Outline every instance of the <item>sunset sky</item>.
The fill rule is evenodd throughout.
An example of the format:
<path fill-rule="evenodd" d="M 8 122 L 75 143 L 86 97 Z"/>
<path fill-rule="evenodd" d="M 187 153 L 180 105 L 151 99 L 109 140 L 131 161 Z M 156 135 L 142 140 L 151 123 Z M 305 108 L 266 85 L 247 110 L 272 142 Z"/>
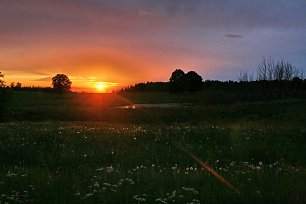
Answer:
<path fill-rule="evenodd" d="M 140 82 L 153 81 L 168 81 L 172 71 L 176 68 L 180 68 L 186 71 L 195 70 L 205 79 L 230 80 L 236 80 L 240 70 L 249 70 L 254 73 L 259 63 L 263 57 L 271 57 L 277 60 L 282 59 L 289 61 L 298 68 L 306 70 L 306 0 L 300 0 L 122 0 L 0 0 L 0 71 L 5 74 L 5 80 L 7 84 L 13 81 L 20 82 L 24 85 L 51 86 L 51 78 L 58 73 L 67 74 L 73 83 L 74 90 L 93 90 L 102 81 L 104 86 L 109 86 L 108 90 Z"/>

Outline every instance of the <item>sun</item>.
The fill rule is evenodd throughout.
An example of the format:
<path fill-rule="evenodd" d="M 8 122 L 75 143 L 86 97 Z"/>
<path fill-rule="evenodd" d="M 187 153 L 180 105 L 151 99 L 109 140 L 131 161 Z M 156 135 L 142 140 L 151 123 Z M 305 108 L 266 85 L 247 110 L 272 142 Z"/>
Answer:
<path fill-rule="evenodd" d="M 105 87 L 104 83 L 102 82 L 97 82 L 97 83 L 96 87 L 97 91 L 101 92 L 104 91 Z"/>

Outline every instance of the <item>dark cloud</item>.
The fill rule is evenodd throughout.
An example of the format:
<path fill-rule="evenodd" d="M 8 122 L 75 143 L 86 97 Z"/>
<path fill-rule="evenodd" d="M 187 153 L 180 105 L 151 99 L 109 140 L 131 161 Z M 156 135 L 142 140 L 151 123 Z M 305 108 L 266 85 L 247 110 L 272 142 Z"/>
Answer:
<path fill-rule="evenodd" d="M 235 39 L 243 38 L 243 35 L 237 34 L 226 34 L 225 37 L 232 38 L 237 38 Z"/>
<path fill-rule="evenodd" d="M 45 78 L 40 78 L 32 81 L 39 81 L 48 82 L 52 81 L 52 77 L 43 77 Z"/>

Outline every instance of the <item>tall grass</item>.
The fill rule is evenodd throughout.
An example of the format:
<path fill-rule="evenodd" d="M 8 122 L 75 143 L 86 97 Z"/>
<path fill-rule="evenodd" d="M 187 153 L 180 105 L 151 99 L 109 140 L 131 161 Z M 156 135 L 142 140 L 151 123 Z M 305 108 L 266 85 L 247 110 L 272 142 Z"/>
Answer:
<path fill-rule="evenodd" d="M 0 124 L 1 137 L 0 150 L 0 193 L 2 202 L 15 202 L 19 201 L 41 203 L 135 203 L 142 202 L 157 203 L 172 202 L 181 203 L 192 202 L 217 203 L 221 202 L 232 203 L 242 202 L 255 203 L 269 202 L 282 203 L 305 203 L 306 178 L 305 176 L 306 152 L 305 128 L 295 129 L 258 128 L 251 125 L 240 127 L 236 124 L 224 126 L 198 125 L 180 124 L 171 126 L 161 125 L 128 125 L 81 122 L 18 123 Z M 203 161 L 225 178 L 240 191 L 242 195 L 238 195 L 205 170 L 191 157 L 178 147 L 183 147 Z"/>
<path fill-rule="evenodd" d="M 306 115 L 306 102 L 302 100 L 287 100 L 266 102 L 207 105 L 202 95 L 192 95 L 188 98 L 164 93 L 150 95 L 142 94 L 129 95 L 101 94 L 67 95 L 62 99 L 54 94 L 17 92 L 11 95 L 5 116 L 8 122 L 0 124 L 0 203 L 201 203 L 305 203 L 306 181 L 306 129 L 305 125 Z M 113 108 L 114 106 L 135 103 L 149 103 L 190 102 L 196 104 L 191 107 L 123 109 Z M 226 180 L 230 185 L 224 184 L 200 164 L 202 162 L 206 164 Z"/>

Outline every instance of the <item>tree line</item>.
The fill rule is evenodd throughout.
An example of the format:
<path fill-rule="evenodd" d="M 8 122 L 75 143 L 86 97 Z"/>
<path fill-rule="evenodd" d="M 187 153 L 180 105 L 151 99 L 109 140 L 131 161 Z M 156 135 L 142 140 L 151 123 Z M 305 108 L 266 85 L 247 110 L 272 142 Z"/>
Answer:
<path fill-rule="evenodd" d="M 258 67 L 256 77 L 254 74 L 247 71 L 241 71 L 237 81 L 230 81 L 207 80 L 203 81 L 202 77 L 194 71 L 190 71 L 186 75 L 182 69 L 177 69 L 172 73 L 168 82 L 155 82 L 139 83 L 122 89 L 120 92 L 161 92 L 159 91 L 174 93 L 188 93 L 197 92 L 213 88 L 221 90 L 242 90 L 246 88 L 254 90 L 257 92 L 262 92 L 262 95 L 268 95 L 272 92 L 272 95 L 276 95 L 276 93 L 287 91 L 291 90 L 294 91 L 300 91 L 305 88 L 305 82 L 303 70 L 299 70 L 290 63 L 284 60 L 275 61 L 271 58 L 263 58 Z M 284 89 L 283 91 L 278 89 Z"/>
<path fill-rule="evenodd" d="M 299 70 L 290 63 L 284 60 L 275 61 L 271 58 L 263 58 L 258 67 L 256 76 L 255 76 L 247 71 L 241 71 L 237 81 L 229 81 L 207 80 L 203 81 L 202 77 L 194 71 L 190 71 L 186 73 L 181 69 L 175 69 L 171 75 L 168 82 L 152 82 L 140 83 L 126 87 L 117 92 L 119 93 L 128 92 L 168 92 L 178 94 L 200 92 L 204 90 L 210 90 L 233 91 L 248 96 L 251 94 L 256 96 L 260 100 L 270 99 L 295 96 L 305 96 L 306 82 L 303 71 Z M 62 96 L 63 94 L 71 91 L 71 82 L 67 75 L 63 74 L 58 74 L 52 78 L 52 87 L 43 88 L 37 87 L 22 87 L 20 83 L 11 83 L 10 86 L 5 86 L 4 75 L 0 71 L 0 88 L 10 88 L 16 90 L 55 92 Z"/>
<path fill-rule="evenodd" d="M 238 77 L 238 81 L 242 81 L 244 82 L 257 80 L 258 81 L 288 81 L 295 80 L 304 79 L 304 74 L 303 70 L 300 70 L 295 67 L 289 62 L 284 60 L 284 59 L 277 61 L 273 60 L 270 56 L 270 58 L 266 58 L 264 57 L 258 66 L 257 71 L 257 76 L 255 80 L 253 74 L 254 73 L 249 73 L 247 70 L 243 71 L 241 71 Z"/>
<path fill-rule="evenodd" d="M 11 89 L 17 91 L 21 90 L 24 91 L 36 91 L 51 92 L 55 92 L 61 95 L 63 94 L 71 91 L 71 85 L 72 83 L 67 75 L 63 74 L 58 74 L 52 78 L 52 87 L 46 87 L 24 86 L 19 82 L 18 81 L 15 85 L 15 82 L 11 82 L 9 86 L 5 85 L 6 82 L 2 79 L 4 79 L 4 73 L 3 75 L 1 71 L 0 73 L 0 88 L 2 91 L 6 89 Z"/>
<path fill-rule="evenodd" d="M 177 70 L 173 71 L 168 82 L 154 82 L 138 83 L 134 85 L 126 87 L 120 90 L 119 92 L 161 92 L 180 93 L 184 93 L 188 92 L 192 93 L 194 92 L 198 92 L 202 90 L 202 86 L 203 80 L 201 76 L 197 73 L 194 71 L 190 71 L 187 73 L 180 69 L 175 69 Z"/>

